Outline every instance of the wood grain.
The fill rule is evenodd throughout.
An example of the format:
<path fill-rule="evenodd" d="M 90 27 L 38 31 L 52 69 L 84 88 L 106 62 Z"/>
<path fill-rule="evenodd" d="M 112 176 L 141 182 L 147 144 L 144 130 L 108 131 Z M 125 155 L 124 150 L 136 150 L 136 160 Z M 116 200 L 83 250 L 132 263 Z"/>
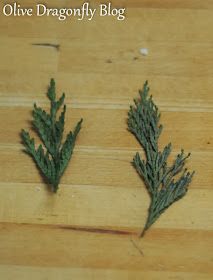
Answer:
<path fill-rule="evenodd" d="M 213 209 L 212 205 L 213 195 L 213 130 L 212 126 L 213 112 L 213 66 L 212 1 L 190 0 L 150 0 L 113 0 L 113 5 L 127 7 L 127 19 L 123 22 L 118 22 L 114 19 L 97 17 L 91 22 L 71 20 L 61 22 L 53 18 L 4 17 L 0 14 L 0 234 L 0 278 L 5 280 L 20 279 L 44 280 L 51 279 L 100 280 L 178 279 L 209 280 L 213 278 Z M 153 96 L 161 111 L 164 128 L 160 143 L 161 148 L 171 141 L 174 147 L 170 160 L 183 148 L 193 154 L 187 164 L 196 174 L 186 197 L 173 205 L 153 226 L 143 239 L 137 238 L 146 220 L 149 196 L 143 183 L 130 163 L 136 151 L 143 152 L 135 139 L 127 130 L 126 120 L 129 107 L 145 80 L 149 80 Z M 73 128 L 78 119 L 84 118 L 83 128 L 78 138 L 72 160 L 62 179 L 58 195 L 53 195 L 47 188 L 33 162 L 22 150 L 20 132 L 22 128 L 31 129 L 32 107 L 34 102 L 47 109 L 49 105 L 45 94 L 50 77 L 56 78 L 58 94 L 65 91 L 67 107 L 66 132 Z M 46 1 L 47 5 L 58 7 L 80 5 L 83 1 Z M 150 54 L 142 56 L 139 50 L 143 47 L 148 48 Z M 22 5 L 30 6 L 36 3 L 31 0 L 23 0 Z M 97 6 L 100 1 L 94 0 L 90 4 Z M 59 45 L 58 49 L 51 45 Z"/>

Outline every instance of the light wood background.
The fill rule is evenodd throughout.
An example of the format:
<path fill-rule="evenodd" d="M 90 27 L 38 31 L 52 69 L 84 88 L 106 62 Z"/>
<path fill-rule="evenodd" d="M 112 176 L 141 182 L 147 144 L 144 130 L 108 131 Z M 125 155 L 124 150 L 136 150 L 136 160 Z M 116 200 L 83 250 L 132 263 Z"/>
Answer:
<path fill-rule="evenodd" d="M 213 130 L 212 126 L 213 106 L 213 0 L 135 0 L 131 1 L 119 0 L 113 4 L 127 8 L 127 20 L 119 22 L 112 18 L 95 18 L 92 22 L 71 20 L 60 22 L 55 18 L 16 18 L 0 16 L 0 280 L 36 279 L 89 280 L 188 279 L 198 280 L 213 279 L 213 209 L 212 205 L 213 193 Z M 173 143 L 173 156 L 182 148 L 193 153 L 187 167 L 197 171 L 186 197 L 172 206 L 156 223 L 143 239 L 137 238 L 146 220 L 149 197 L 143 183 L 130 163 L 135 152 L 140 150 L 138 143 L 127 130 L 126 119 L 129 106 L 147 78 L 155 101 L 161 110 L 164 127 L 161 144 Z M 66 122 L 66 131 L 72 129 L 79 118 L 84 117 L 83 127 L 78 139 L 72 161 L 62 179 L 58 195 L 51 194 L 42 180 L 32 160 L 23 153 L 19 134 L 22 128 L 30 128 L 32 106 L 34 102 L 45 107 L 49 106 L 45 93 L 50 77 L 56 78 L 58 93 L 65 91 L 68 108 Z M 45 1 L 56 7 L 79 5 L 81 1 Z M 59 44 L 60 48 L 32 45 L 39 44 Z M 140 54 L 140 48 L 148 48 L 149 53 L 146 57 Z M 23 5 L 32 6 L 37 1 L 19 1 Z M 92 1 L 94 7 L 100 1 Z"/>

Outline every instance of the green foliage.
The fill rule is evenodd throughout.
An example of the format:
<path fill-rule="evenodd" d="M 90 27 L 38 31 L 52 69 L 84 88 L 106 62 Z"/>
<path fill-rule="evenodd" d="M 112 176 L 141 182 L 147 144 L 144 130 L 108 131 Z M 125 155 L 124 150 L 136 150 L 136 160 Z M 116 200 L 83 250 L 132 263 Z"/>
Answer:
<path fill-rule="evenodd" d="M 128 128 L 135 136 L 145 151 L 145 155 L 146 159 L 142 159 L 137 152 L 133 160 L 133 164 L 138 173 L 144 181 L 151 198 L 148 216 L 144 229 L 141 235 L 142 236 L 145 232 L 158 218 L 170 205 L 184 196 L 187 192 L 188 186 L 192 179 L 194 172 L 190 173 L 184 167 L 186 160 L 191 154 L 185 155 L 183 150 L 177 155 L 172 165 L 170 167 L 167 162 L 169 156 L 171 152 L 172 146 L 170 142 L 162 151 L 159 151 L 158 145 L 158 141 L 162 131 L 163 126 L 159 124 L 160 114 L 157 107 L 152 100 L 152 96 L 148 97 L 149 90 L 148 83 L 146 80 L 142 91 L 139 91 L 140 97 L 138 100 L 134 100 L 136 106 L 131 106 L 128 115 Z"/>
<path fill-rule="evenodd" d="M 34 139 L 30 137 L 29 133 L 22 129 L 21 135 L 26 151 L 33 159 L 41 172 L 47 180 L 47 181 L 52 187 L 54 192 L 57 192 L 60 179 L 64 172 L 71 158 L 75 144 L 76 138 L 81 128 L 82 119 L 78 122 L 73 132 L 71 132 L 67 135 L 66 140 L 62 143 L 63 134 L 65 121 L 66 105 L 64 105 L 62 110 L 58 119 L 57 118 L 57 114 L 60 108 L 64 102 L 65 96 L 64 92 L 57 102 L 56 98 L 56 94 L 55 83 L 54 79 L 51 79 L 47 94 L 51 104 L 50 113 L 45 112 L 44 110 L 38 107 L 34 103 L 33 116 L 33 126 L 38 134 L 43 144 L 38 146 L 38 148 L 35 147 Z"/>

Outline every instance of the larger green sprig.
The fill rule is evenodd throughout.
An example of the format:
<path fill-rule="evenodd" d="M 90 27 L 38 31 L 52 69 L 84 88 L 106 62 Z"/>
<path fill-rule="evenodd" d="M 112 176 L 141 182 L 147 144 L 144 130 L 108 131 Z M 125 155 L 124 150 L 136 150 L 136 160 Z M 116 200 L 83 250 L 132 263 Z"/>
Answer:
<path fill-rule="evenodd" d="M 64 172 L 71 158 L 75 144 L 76 138 L 81 128 L 82 119 L 78 122 L 73 132 L 69 132 L 63 144 L 62 141 L 65 121 L 66 105 L 64 105 L 62 110 L 58 119 L 57 118 L 57 114 L 60 108 L 64 102 L 65 96 L 64 92 L 57 102 L 56 98 L 56 94 L 55 83 L 54 79 L 51 79 L 47 94 L 51 104 L 50 113 L 45 112 L 44 110 L 38 107 L 34 103 L 33 116 L 33 126 L 37 132 L 43 144 L 44 145 L 40 144 L 37 149 L 35 146 L 34 139 L 30 137 L 29 133 L 22 129 L 21 135 L 26 151 L 33 159 L 41 172 L 47 180 L 47 182 L 51 185 L 54 192 L 57 192 L 60 179 Z"/>
<path fill-rule="evenodd" d="M 170 205 L 184 196 L 188 190 L 188 186 L 192 179 L 194 172 L 190 173 L 184 168 L 186 160 L 190 155 L 190 153 L 185 156 L 183 150 L 177 155 L 172 165 L 170 167 L 167 162 L 169 156 L 171 152 L 172 146 L 170 142 L 162 151 L 159 150 L 158 141 L 162 131 L 163 127 L 159 122 L 160 118 L 159 110 L 152 100 L 152 96 L 149 96 L 149 91 L 148 82 L 146 81 L 144 85 L 143 90 L 139 91 L 140 98 L 134 101 L 136 106 L 131 106 L 128 115 L 128 128 L 135 136 L 145 151 L 145 159 L 142 160 L 138 152 L 133 159 L 133 165 L 143 180 L 150 195 L 151 199 L 148 216 L 144 229 L 141 235 L 142 237 L 145 232 L 158 218 Z"/>

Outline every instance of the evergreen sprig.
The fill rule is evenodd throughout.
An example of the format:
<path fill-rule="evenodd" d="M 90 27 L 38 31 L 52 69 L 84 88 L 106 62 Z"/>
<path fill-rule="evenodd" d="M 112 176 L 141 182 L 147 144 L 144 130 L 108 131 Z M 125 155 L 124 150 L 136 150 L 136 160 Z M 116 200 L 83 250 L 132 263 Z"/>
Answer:
<path fill-rule="evenodd" d="M 51 104 L 50 113 L 45 112 L 44 110 L 38 107 L 34 103 L 33 116 L 33 120 L 32 124 L 39 136 L 43 144 L 44 145 L 40 144 L 37 149 L 33 138 L 31 138 L 28 132 L 23 129 L 21 133 L 22 140 L 27 152 L 33 159 L 41 172 L 47 180 L 47 182 L 51 185 L 54 192 L 57 192 L 60 179 L 64 172 L 71 158 L 75 144 L 76 138 L 81 128 L 82 119 L 78 122 L 73 132 L 69 132 L 63 144 L 62 141 L 65 121 L 66 105 L 64 105 L 62 110 L 58 119 L 57 118 L 57 114 L 64 102 L 65 96 L 64 92 L 57 102 L 56 97 L 56 92 L 55 83 L 54 79 L 51 79 L 47 94 Z"/>
<path fill-rule="evenodd" d="M 138 152 L 133 159 L 133 165 L 142 179 L 143 179 L 151 198 L 147 221 L 141 236 L 143 236 L 145 232 L 171 204 L 183 197 L 187 193 L 188 186 L 192 179 L 194 172 L 190 173 L 184 168 L 186 160 L 190 155 L 190 153 L 185 155 L 183 150 L 177 155 L 172 165 L 168 165 L 167 161 L 172 149 L 171 143 L 165 146 L 162 151 L 159 150 L 158 143 L 163 127 L 159 122 L 160 118 L 159 110 L 152 100 L 152 96 L 149 96 L 149 91 L 148 82 L 146 81 L 142 90 L 139 91 L 140 99 L 134 100 L 135 106 L 131 106 L 128 115 L 128 128 L 135 136 L 144 150 L 146 159 L 141 159 L 141 158 Z"/>

